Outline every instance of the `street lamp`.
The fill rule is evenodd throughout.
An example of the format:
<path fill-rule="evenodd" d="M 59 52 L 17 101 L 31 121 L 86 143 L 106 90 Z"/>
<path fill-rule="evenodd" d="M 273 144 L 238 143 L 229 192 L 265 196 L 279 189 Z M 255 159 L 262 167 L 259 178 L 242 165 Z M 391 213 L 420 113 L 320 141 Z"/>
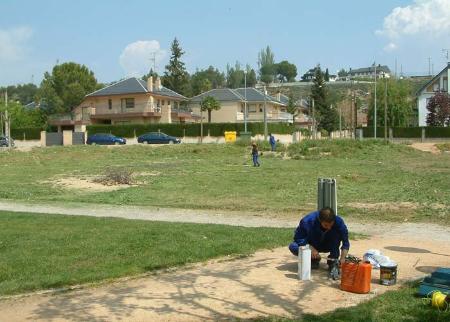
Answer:
<path fill-rule="evenodd" d="M 374 74 L 375 80 L 375 85 L 374 102 L 374 137 L 376 140 L 377 136 L 377 74 L 376 63 L 374 63 L 375 67 L 374 72 L 375 70 L 375 76 Z"/>
<path fill-rule="evenodd" d="M 244 70 L 244 105 L 244 130 L 246 134 L 247 132 L 247 94 L 246 96 L 247 90 L 247 81 L 246 83 L 247 70 Z"/>
<path fill-rule="evenodd" d="M 266 104 L 266 99 L 267 93 L 266 86 L 264 86 L 264 118 L 264 140 L 267 140 L 268 131 L 267 124 Z"/>

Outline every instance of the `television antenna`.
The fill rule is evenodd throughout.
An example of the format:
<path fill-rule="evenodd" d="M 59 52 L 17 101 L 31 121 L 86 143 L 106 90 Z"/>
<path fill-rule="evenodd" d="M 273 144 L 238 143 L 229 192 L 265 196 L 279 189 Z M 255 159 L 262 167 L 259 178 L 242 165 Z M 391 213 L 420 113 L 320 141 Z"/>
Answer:
<path fill-rule="evenodd" d="M 446 62 L 449 62 L 449 49 L 442 49 L 442 52 L 445 58 L 446 58 Z"/>

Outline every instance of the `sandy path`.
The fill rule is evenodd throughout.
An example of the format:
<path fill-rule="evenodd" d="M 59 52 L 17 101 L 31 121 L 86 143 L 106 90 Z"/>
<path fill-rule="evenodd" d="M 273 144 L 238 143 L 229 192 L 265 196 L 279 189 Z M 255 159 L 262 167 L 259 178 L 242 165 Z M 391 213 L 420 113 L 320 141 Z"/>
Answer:
<path fill-rule="evenodd" d="M 411 147 L 421 151 L 427 152 L 431 152 L 433 154 L 439 154 L 440 152 L 440 150 L 436 147 L 435 143 L 427 143 L 417 142 L 411 144 Z"/>
<path fill-rule="evenodd" d="M 313 273 L 313 282 L 303 282 L 298 280 L 296 274 L 297 266 L 295 257 L 288 254 L 286 248 L 279 248 L 272 251 L 268 250 L 259 252 L 248 258 L 228 261 L 214 261 L 189 268 L 102 286 L 57 294 L 37 295 L 0 301 L 0 315 L 4 321 L 134 321 L 190 321 L 232 318 L 252 318 L 260 316 L 274 315 L 288 317 L 297 317 L 304 313 L 321 313 L 343 307 L 354 305 L 398 286 L 389 287 L 378 285 L 379 272 L 373 269 L 371 293 L 364 295 L 355 294 L 339 291 L 337 282 L 327 280 L 324 262 L 322 269 Z M 377 236 L 367 240 L 356 241 L 352 243 L 352 254 L 360 255 L 368 248 L 378 247 L 387 255 L 399 262 L 399 280 L 403 281 L 420 277 L 437 266 L 450 266 L 450 244 L 414 240 L 409 237 L 392 239 Z M 330 305 L 326 306 L 322 302 L 326 298 Z"/>

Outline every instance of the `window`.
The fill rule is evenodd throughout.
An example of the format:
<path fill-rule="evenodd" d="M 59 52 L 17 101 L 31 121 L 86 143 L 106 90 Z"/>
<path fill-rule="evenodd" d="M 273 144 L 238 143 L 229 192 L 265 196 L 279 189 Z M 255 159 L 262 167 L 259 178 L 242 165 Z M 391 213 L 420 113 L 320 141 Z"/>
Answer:
<path fill-rule="evenodd" d="M 259 112 L 263 112 L 263 108 L 262 104 L 259 104 Z"/>
<path fill-rule="evenodd" d="M 160 107 L 160 100 L 158 98 L 157 103 L 157 107 Z"/>
<path fill-rule="evenodd" d="M 125 98 L 121 99 L 122 110 L 124 108 L 130 109 L 128 108 L 133 108 L 135 107 L 135 103 L 134 98 Z"/>
<path fill-rule="evenodd" d="M 162 106 L 166 105 L 165 104 L 165 100 L 162 100 Z"/>
<path fill-rule="evenodd" d="M 256 105 L 249 105 L 248 108 L 248 112 L 251 113 L 255 113 L 257 110 Z"/>
<path fill-rule="evenodd" d="M 108 99 L 108 109 L 111 110 L 112 108 L 112 99 Z"/>

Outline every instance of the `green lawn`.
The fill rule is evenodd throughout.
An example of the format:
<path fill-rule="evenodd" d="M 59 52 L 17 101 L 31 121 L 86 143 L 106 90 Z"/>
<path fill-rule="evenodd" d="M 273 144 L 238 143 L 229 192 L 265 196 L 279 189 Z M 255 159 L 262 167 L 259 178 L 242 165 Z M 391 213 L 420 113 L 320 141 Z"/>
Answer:
<path fill-rule="evenodd" d="M 286 245 L 291 241 L 293 229 L 259 228 L 248 228 L 219 225 L 189 224 L 103 218 L 96 218 L 80 216 L 42 215 L 19 213 L 0 212 L 0 295 L 10 294 L 41 289 L 98 281 L 111 278 L 134 275 L 154 270 L 196 262 L 227 255 L 248 255 L 259 249 Z"/>
<path fill-rule="evenodd" d="M 316 142 L 308 141 L 286 147 L 279 146 L 279 153 L 275 155 L 265 152 L 261 158 L 262 167 L 252 168 L 249 147 L 237 144 L 225 145 L 207 144 L 203 145 L 185 144 L 161 147 L 145 146 L 129 146 L 114 148 L 85 146 L 36 149 L 31 152 L 0 152 L 0 163 L 2 167 L 2 179 L 0 187 L 0 199 L 12 199 L 28 201 L 65 201 L 186 208 L 197 208 L 262 212 L 270 214 L 303 213 L 315 209 L 317 177 L 335 177 L 338 182 L 338 199 L 341 215 L 362 218 L 401 221 L 432 221 L 445 224 L 450 223 L 450 155 L 446 153 L 435 155 L 415 150 L 405 145 L 385 144 L 381 141 L 324 140 Z M 137 186 L 110 192 L 93 192 L 85 189 L 73 190 L 51 184 L 56 178 L 101 175 L 107 167 L 131 169 L 136 175 Z M 412 207 L 395 207 L 399 203 L 413 203 Z M 388 207 L 372 206 L 384 202 Z M 350 203 L 361 203 L 365 209 Z"/>
<path fill-rule="evenodd" d="M 422 299 L 416 296 L 417 290 L 417 283 L 413 283 L 403 287 L 397 291 L 390 291 L 369 301 L 360 304 L 354 307 L 338 309 L 332 312 L 321 315 L 317 315 L 305 314 L 302 318 L 297 320 L 287 319 L 272 318 L 257 320 L 268 322 L 326 322 L 330 321 L 343 322 L 382 322 L 386 321 L 393 322 L 401 322 L 405 321 L 416 322 L 423 322 L 428 321 L 439 322 L 450 321 L 450 311 L 446 312 L 441 312 L 429 305 L 424 304 Z M 326 303 L 326 298 L 323 302 Z"/>

